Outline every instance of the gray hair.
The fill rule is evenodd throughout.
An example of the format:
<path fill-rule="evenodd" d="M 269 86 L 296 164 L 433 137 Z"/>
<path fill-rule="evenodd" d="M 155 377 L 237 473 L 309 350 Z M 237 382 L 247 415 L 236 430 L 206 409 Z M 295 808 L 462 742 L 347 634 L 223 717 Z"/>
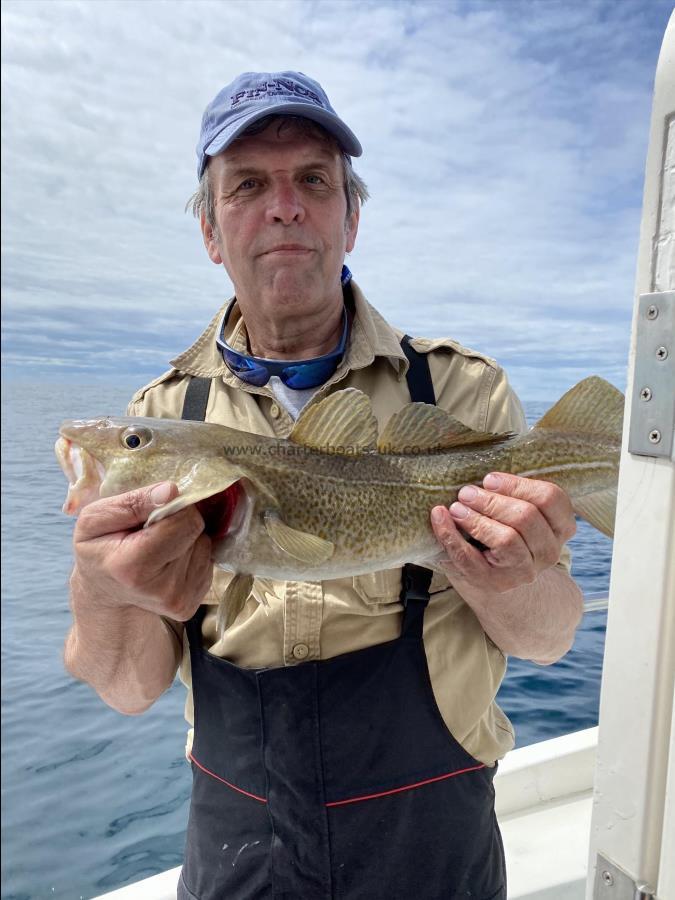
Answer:
<path fill-rule="evenodd" d="M 279 132 L 288 124 L 304 133 L 337 146 L 337 141 L 319 124 L 302 117 L 291 116 L 269 115 L 252 124 L 235 140 L 261 133 L 274 123 L 278 123 Z M 340 155 L 343 171 L 343 182 L 347 205 L 346 218 L 348 219 L 370 197 L 366 184 L 353 168 L 350 156 L 340 150 Z M 190 209 L 195 217 L 199 218 L 203 211 L 207 222 L 212 228 L 216 229 L 215 212 L 215 200 L 209 177 L 208 163 L 199 181 L 198 190 L 188 199 L 185 210 Z"/>

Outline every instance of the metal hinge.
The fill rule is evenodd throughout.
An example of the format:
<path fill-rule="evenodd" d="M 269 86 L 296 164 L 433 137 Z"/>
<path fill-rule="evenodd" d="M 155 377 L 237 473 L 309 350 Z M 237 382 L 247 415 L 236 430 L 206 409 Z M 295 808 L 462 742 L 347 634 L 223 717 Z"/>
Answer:
<path fill-rule="evenodd" d="M 675 429 L 675 290 L 641 295 L 639 301 L 636 336 L 631 416 L 628 451 L 633 454 L 653 457 L 672 458 Z"/>
<path fill-rule="evenodd" d="M 593 898 L 597 900 L 655 900 L 655 890 L 646 883 L 636 881 L 619 867 L 598 853 L 596 863 L 596 871 Z"/>

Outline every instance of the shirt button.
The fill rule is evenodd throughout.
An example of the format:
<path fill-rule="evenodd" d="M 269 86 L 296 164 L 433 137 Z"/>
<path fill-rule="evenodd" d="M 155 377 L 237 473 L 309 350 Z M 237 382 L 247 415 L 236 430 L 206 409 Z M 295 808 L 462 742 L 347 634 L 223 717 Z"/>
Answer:
<path fill-rule="evenodd" d="M 300 660 L 304 659 L 308 656 L 309 652 L 309 647 L 304 643 L 299 643 L 293 646 L 292 653 L 295 659 Z"/>
<path fill-rule="evenodd" d="M 271 416 L 275 419 L 279 417 L 280 411 L 280 410 L 279 406 L 275 403 L 274 402 L 271 406 L 270 410 Z"/>

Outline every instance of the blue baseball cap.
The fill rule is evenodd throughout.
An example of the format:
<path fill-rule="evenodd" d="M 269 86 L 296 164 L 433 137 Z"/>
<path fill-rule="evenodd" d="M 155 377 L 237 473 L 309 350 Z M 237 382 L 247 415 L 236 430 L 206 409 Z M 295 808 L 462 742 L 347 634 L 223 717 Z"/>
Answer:
<path fill-rule="evenodd" d="M 286 71 L 276 73 L 244 72 L 219 92 L 207 107 L 202 118 L 199 141 L 196 148 L 198 159 L 198 179 L 202 176 L 209 157 L 215 156 L 224 150 L 243 132 L 256 121 L 270 115 L 295 115 L 315 121 L 335 137 L 343 151 L 350 156 L 359 157 L 362 153 L 362 147 L 354 134 L 337 115 L 331 105 L 326 94 L 319 83 L 300 72 Z"/>

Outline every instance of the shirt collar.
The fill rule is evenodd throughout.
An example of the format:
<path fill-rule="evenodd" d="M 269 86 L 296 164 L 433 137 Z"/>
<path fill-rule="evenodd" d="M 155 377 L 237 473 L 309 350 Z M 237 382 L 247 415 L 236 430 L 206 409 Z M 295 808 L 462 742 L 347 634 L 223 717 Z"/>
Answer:
<path fill-rule="evenodd" d="M 338 374 L 344 375 L 346 370 L 357 370 L 371 365 L 376 357 L 386 357 L 401 378 L 407 370 L 408 362 L 400 346 L 400 333 L 393 329 L 369 302 L 352 279 L 351 284 L 355 304 L 353 320 L 345 356 L 331 380 L 335 379 Z M 238 387 L 251 388 L 235 376 L 225 364 L 215 341 L 225 311 L 229 305 L 236 302 L 236 298 L 231 298 L 221 308 L 204 331 L 190 347 L 170 362 L 175 369 L 190 375 L 209 378 L 220 377 L 227 383 Z M 225 338 L 233 348 L 246 353 L 248 345 L 245 324 L 239 310 L 235 307 L 229 319 Z M 253 388 L 254 392 L 265 393 L 260 389 Z"/>

